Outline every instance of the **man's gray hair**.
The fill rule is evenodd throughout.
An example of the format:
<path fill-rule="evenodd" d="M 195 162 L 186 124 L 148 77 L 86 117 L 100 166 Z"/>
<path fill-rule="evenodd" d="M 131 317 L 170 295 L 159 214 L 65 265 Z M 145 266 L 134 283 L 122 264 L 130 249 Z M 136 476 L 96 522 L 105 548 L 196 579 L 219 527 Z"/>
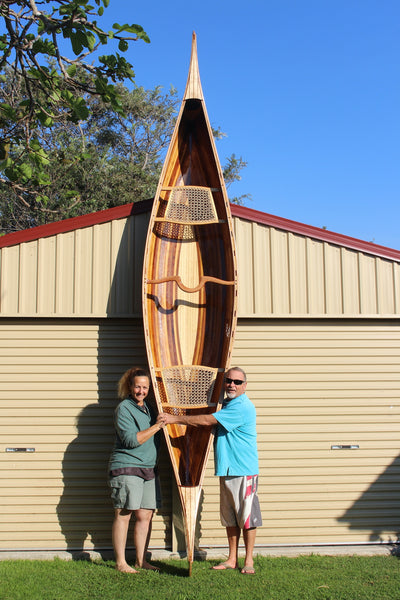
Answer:
<path fill-rule="evenodd" d="M 225 376 L 229 373 L 234 370 L 237 371 L 241 372 L 243 376 L 245 382 L 246 380 L 247 382 L 247 377 L 245 371 L 240 367 L 231 367 L 226 371 Z"/>

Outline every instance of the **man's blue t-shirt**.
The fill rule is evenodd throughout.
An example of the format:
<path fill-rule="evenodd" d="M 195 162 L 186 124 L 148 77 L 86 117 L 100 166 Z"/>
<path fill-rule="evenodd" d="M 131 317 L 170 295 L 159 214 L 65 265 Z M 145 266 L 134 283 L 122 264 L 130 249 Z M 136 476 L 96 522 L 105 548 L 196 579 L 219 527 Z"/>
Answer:
<path fill-rule="evenodd" d="M 245 393 L 233 399 L 225 399 L 221 410 L 213 414 L 218 422 L 214 442 L 215 476 L 238 476 L 255 475 L 259 473 L 258 456 L 256 438 L 256 412 L 254 406 Z"/>

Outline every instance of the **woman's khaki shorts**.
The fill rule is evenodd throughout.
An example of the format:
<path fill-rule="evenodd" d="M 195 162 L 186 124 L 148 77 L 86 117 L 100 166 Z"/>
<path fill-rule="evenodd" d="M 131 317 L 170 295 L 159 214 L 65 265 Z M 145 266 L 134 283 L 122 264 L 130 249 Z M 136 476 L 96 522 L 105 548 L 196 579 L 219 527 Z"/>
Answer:
<path fill-rule="evenodd" d="M 132 475 L 120 475 L 115 477 L 110 478 L 109 483 L 111 490 L 111 496 L 114 508 L 124 508 L 128 510 L 149 509 L 154 509 L 160 507 L 160 498 L 158 478 L 149 480 L 145 480 L 140 477 Z"/>

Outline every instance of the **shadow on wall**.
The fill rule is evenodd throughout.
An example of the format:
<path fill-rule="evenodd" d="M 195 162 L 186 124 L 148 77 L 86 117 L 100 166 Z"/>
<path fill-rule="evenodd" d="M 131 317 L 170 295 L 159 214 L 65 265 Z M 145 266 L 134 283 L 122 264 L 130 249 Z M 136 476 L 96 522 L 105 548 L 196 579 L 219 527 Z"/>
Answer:
<path fill-rule="evenodd" d="M 99 404 L 90 404 L 80 412 L 77 418 L 77 436 L 66 448 L 62 464 L 63 483 L 64 487 L 57 509 L 57 513 L 62 533 L 66 539 L 67 550 L 72 552 L 83 551 L 87 539 L 97 552 L 111 547 L 110 534 L 113 514 L 107 484 L 107 469 L 108 455 L 111 450 L 110 438 L 112 431 L 112 410 Z M 110 426 L 105 425 L 109 420 Z"/>
<path fill-rule="evenodd" d="M 90 321 L 89 326 L 98 325 L 98 340 L 96 349 L 90 340 L 83 361 L 87 366 L 87 382 L 82 381 L 89 403 L 73 418 L 78 434 L 67 446 L 62 462 L 63 490 L 57 509 L 57 513 L 62 533 L 65 538 L 68 551 L 79 554 L 85 547 L 101 553 L 112 548 L 111 531 L 113 510 L 108 483 L 108 462 L 114 441 L 113 414 L 118 402 L 117 395 L 117 381 L 127 369 L 134 365 L 145 366 L 147 362 L 142 320 L 138 312 L 141 307 L 141 273 L 146 230 L 143 220 L 147 215 L 140 215 L 139 223 L 134 224 L 134 219 L 128 219 L 122 234 L 114 267 L 108 301 L 108 318 Z M 92 382 L 93 360 L 96 360 L 97 382 Z M 165 523 L 165 532 L 170 531 L 170 520 L 162 513 Z M 170 545 L 170 536 L 166 533 L 165 546 Z M 168 490 L 168 483 L 161 482 L 164 490 Z"/>
<path fill-rule="evenodd" d="M 82 352 L 82 365 L 85 366 L 82 384 L 88 403 L 74 418 L 77 433 L 76 438 L 67 445 L 62 462 L 63 490 L 57 509 L 60 526 L 66 542 L 68 551 L 81 552 L 85 546 L 100 552 L 112 548 L 111 531 L 113 512 L 107 474 L 109 457 L 114 441 L 113 414 L 118 402 L 117 395 L 117 383 L 123 372 L 134 364 L 142 364 L 146 353 L 141 336 L 132 334 L 135 328 L 128 316 L 132 311 L 134 291 L 128 289 L 132 284 L 132 263 L 134 256 L 133 247 L 144 243 L 142 237 L 137 244 L 132 238 L 134 218 L 129 218 L 122 232 L 115 264 L 110 263 L 113 273 L 107 301 L 108 318 L 89 320 L 89 327 L 98 327 L 97 349 L 93 344 L 93 337 Z M 118 298 L 124 299 L 125 318 L 115 319 L 115 305 Z M 93 271 L 103 269 L 103 277 L 108 265 L 97 265 L 93 264 Z M 94 360 L 97 378 L 93 380 L 93 366 Z M 110 226 L 118 231 L 118 222 Z M 98 293 L 94 285 L 93 294 Z M 103 289 L 100 285 L 99 292 Z"/>
<path fill-rule="evenodd" d="M 349 529 L 354 530 L 369 532 L 369 542 L 399 543 L 400 539 L 400 458 L 398 456 L 338 520 L 338 521 L 348 523 Z"/>
<path fill-rule="evenodd" d="M 114 440 L 113 413 L 117 400 L 114 407 L 104 406 L 100 403 L 88 405 L 80 413 L 77 419 L 77 436 L 66 448 L 62 464 L 63 490 L 57 509 L 59 524 L 66 541 L 67 550 L 80 560 L 86 556 L 84 548 L 96 550 L 104 559 L 109 558 L 112 547 L 111 532 L 114 511 L 112 505 L 108 483 L 108 462 Z M 171 547 L 170 516 L 167 510 L 169 506 L 171 474 L 170 469 L 165 460 L 167 452 L 165 443 L 162 439 L 160 451 L 160 474 L 163 503 L 157 514 L 163 517 L 165 532 L 165 547 Z M 133 548 L 133 537 L 131 532 L 127 546 Z"/>

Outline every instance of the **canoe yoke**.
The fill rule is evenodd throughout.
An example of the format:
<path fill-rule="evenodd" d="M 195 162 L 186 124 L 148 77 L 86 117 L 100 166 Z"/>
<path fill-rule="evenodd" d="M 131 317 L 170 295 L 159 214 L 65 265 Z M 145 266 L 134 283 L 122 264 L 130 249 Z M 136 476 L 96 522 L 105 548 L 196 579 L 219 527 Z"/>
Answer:
<path fill-rule="evenodd" d="M 177 275 L 169 276 L 158 279 L 147 280 L 147 284 L 160 284 L 168 282 L 175 281 L 181 290 L 187 293 L 191 293 L 198 292 L 208 282 L 210 282 L 222 285 L 234 285 L 235 281 L 227 281 L 217 278 L 210 276 L 201 276 L 199 283 L 197 286 L 191 288 L 185 285 L 182 281 L 181 277 Z"/>
<path fill-rule="evenodd" d="M 224 369 L 198 365 L 180 365 L 155 369 L 158 375 L 157 379 L 163 410 L 167 409 L 174 414 L 180 414 L 179 410 L 213 407 L 217 406 L 217 402 L 211 402 L 215 384 L 218 373 L 223 373 Z"/>

